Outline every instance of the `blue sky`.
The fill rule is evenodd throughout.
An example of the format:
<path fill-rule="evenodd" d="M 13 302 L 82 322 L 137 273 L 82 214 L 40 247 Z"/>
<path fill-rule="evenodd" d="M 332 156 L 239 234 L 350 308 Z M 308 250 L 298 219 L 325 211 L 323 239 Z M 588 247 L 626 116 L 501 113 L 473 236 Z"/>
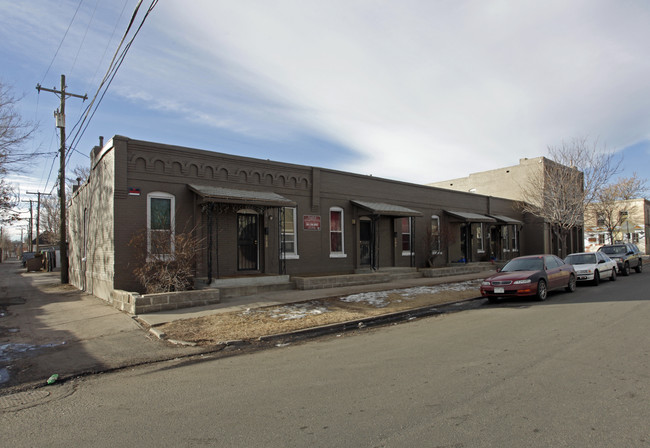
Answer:
<path fill-rule="evenodd" d="M 519 163 L 520 158 L 546 155 L 547 147 L 586 136 L 605 148 L 623 155 L 623 176 L 636 171 L 642 178 L 650 178 L 650 47 L 650 7 L 646 1 L 551 1 L 543 2 L 462 0 L 454 1 L 407 0 L 398 2 L 359 0 L 160 1 L 147 20 L 92 121 L 76 145 L 69 167 L 89 164 L 87 155 L 101 134 L 107 139 L 116 134 L 135 138 L 299 164 L 312 165 L 419 183 L 438 181 Z M 37 83 L 56 89 L 65 73 L 69 92 L 94 95 L 138 0 L 31 0 L 27 2 L 0 0 L 0 79 L 21 96 L 20 113 L 41 125 L 31 147 L 50 154 L 59 148 L 52 113 L 60 103 L 54 94 L 34 90 Z M 47 179 L 55 156 L 43 156 L 13 180 L 24 190 L 51 191 L 58 164 Z M 68 128 L 77 121 L 86 104 L 74 97 L 66 103 Z"/>

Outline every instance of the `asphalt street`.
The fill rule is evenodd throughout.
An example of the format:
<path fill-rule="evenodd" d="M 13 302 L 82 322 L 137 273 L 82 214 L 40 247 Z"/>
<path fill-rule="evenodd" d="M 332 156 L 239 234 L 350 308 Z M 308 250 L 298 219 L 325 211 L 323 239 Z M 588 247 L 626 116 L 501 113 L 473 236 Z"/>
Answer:
<path fill-rule="evenodd" d="M 650 447 L 650 341 L 650 307 L 649 274 L 643 273 L 593 287 L 583 286 L 576 293 L 554 292 L 545 303 L 513 299 L 494 306 L 483 302 L 473 309 L 415 320 L 392 326 L 368 329 L 311 340 L 244 355 L 216 359 L 209 356 L 165 362 L 70 381 L 13 397 L 13 404 L 6 401 L 0 417 L 4 443 L 10 446 L 198 446 L 280 446 L 284 447 L 327 446 L 393 447 L 414 446 L 453 447 Z"/>

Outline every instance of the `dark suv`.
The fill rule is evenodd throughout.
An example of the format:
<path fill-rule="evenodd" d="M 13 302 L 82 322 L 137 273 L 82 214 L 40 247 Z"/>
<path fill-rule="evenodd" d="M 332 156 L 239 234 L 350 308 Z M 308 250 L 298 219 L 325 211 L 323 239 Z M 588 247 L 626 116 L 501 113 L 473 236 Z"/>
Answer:
<path fill-rule="evenodd" d="M 605 245 L 598 250 L 603 252 L 609 256 L 612 260 L 616 261 L 618 268 L 619 274 L 626 276 L 630 274 L 631 268 L 634 268 L 637 273 L 642 273 L 642 255 L 635 244 L 627 243 L 617 243 L 619 244 Z"/>

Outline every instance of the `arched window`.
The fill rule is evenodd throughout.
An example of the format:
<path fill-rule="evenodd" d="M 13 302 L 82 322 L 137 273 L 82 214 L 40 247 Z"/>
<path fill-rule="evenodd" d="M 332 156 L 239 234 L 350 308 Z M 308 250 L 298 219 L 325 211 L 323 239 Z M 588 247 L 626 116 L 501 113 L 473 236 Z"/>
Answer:
<path fill-rule="evenodd" d="M 330 258 L 342 258 L 346 257 L 344 249 L 344 210 L 339 207 L 332 207 L 330 210 Z"/>
<path fill-rule="evenodd" d="M 174 252 L 175 216 L 175 196 L 168 193 L 162 192 L 152 192 L 147 195 L 147 248 L 149 257 L 165 259 L 173 256 Z"/>

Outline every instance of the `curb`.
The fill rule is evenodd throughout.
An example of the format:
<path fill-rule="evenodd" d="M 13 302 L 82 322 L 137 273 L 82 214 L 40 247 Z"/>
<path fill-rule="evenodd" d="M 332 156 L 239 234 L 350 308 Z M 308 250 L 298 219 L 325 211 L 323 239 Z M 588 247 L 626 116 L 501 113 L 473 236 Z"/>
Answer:
<path fill-rule="evenodd" d="M 338 332 L 342 332 L 369 327 L 378 326 L 399 321 L 409 320 L 436 315 L 445 314 L 445 311 L 439 311 L 440 308 L 482 299 L 484 298 L 480 296 L 474 298 L 411 309 L 393 313 L 348 321 L 329 324 L 321 326 L 306 328 L 289 332 L 262 336 L 248 340 L 242 340 L 220 341 L 212 346 L 239 346 L 248 344 L 252 341 L 269 342 L 281 341 L 289 339 L 305 339 Z M 176 345 L 187 346 L 198 346 L 198 344 L 193 342 L 171 339 L 166 339 L 166 334 L 162 331 L 152 327 L 148 330 L 158 338 L 165 341 Z"/>
<path fill-rule="evenodd" d="M 264 336 L 260 336 L 258 340 L 264 342 L 273 342 L 278 340 L 282 340 L 298 338 L 309 338 L 339 332 L 343 332 L 367 327 L 378 326 L 399 321 L 408 320 L 435 315 L 445 314 L 447 312 L 438 309 L 448 306 L 483 299 L 483 296 L 459 301 L 427 306 L 383 315 L 343 322 L 308 328 L 297 330 L 290 332 Z"/>

